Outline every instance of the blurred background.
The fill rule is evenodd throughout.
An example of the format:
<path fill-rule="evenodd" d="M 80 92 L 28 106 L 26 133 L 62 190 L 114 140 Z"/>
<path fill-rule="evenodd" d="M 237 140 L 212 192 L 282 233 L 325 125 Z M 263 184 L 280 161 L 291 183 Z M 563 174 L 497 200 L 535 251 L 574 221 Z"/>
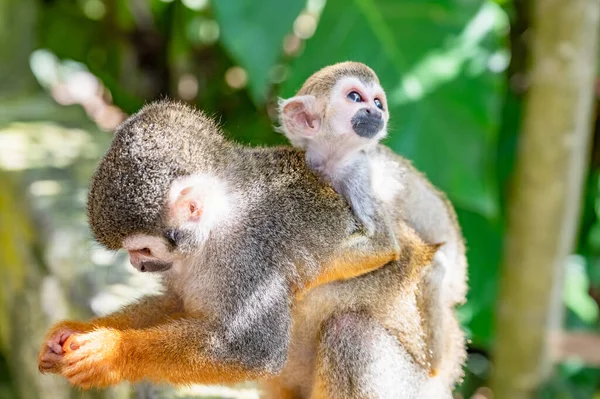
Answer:
<path fill-rule="evenodd" d="M 164 387 L 122 386 L 103 392 L 70 391 L 62 379 L 38 375 L 35 361 L 42 335 L 50 323 L 68 317 L 83 318 L 116 310 L 120 305 L 157 288 L 157 282 L 131 269 L 124 254 L 108 252 L 93 242 L 85 217 L 86 184 L 111 139 L 111 131 L 127 116 L 152 100 L 168 96 L 189 102 L 215 116 L 234 140 L 254 145 L 284 144 L 284 138 L 273 130 L 277 98 L 291 96 L 308 76 L 323 66 L 345 60 L 364 61 L 377 72 L 388 97 L 391 115 L 390 130 L 386 144 L 409 159 L 449 196 L 457 210 L 468 245 L 470 284 L 469 301 L 458 312 L 469 339 L 469 357 L 456 398 L 491 398 L 495 372 L 528 387 L 530 398 L 600 398 L 600 347 L 598 311 L 600 300 L 600 149 L 598 121 L 594 118 L 600 86 L 596 82 L 597 0 L 541 1 L 503 0 L 0 0 L 0 399 L 168 397 L 258 398 L 253 387 L 193 387 L 173 392 Z M 555 216 L 566 245 L 546 267 L 518 270 L 503 276 L 503 260 L 511 256 L 510 239 L 524 242 L 510 216 L 512 193 L 519 190 L 519 162 L 535 158 L 538 148 L 518 153 L 520 139 L 535 129 L 535 122 L 563 114 L 551 101 L 566 92 L 574 94 L 566 99 L 563 115 L 572 123 L 577 150 L 554 161 L 574 173 L 555 173 L 555 179 L 575 183 L 561 186 L 572 197 Z M 559 337 L 535 333 L 527 345 L 500 332 L 496 320 L 497 308 L 517 315 L 522 308 L 513 306 L 523 297 L 538 306 L 530 327 L 551 330 L 553 319 Z M 528 67 L 534 58 L 559 54 L 558 68 L 549 72 L 558 92 L 542 91 L 551 105 L 526 108 L 528 91 L 535 89 Z M 496 351 L 507 353 L 506 348 L 535 360 L 521 380 L 510 372 L 518 369 L 519 359 L 494 363 Z M 547 27 L 532 35 L 532 27 L 541 20 L 554 21 L 571 17 L 571 23 Z M 522 287 L 523 281 L 541 289 L 515 295 L 499 287 Z M 560 145 L 562 141 L 550 132 L 542 146 Z M 546 3 L 540 12 L 534 12 L 537 3 Z M 577 16 L 591 13 L 590 22 Z M 562 75 L 560 65 L 572 68 Z"/>

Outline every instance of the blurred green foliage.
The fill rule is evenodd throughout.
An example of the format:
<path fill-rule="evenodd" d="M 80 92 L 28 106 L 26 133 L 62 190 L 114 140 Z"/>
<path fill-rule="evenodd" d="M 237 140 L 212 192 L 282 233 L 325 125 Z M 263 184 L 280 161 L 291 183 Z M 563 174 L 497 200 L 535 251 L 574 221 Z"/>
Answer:
<path fill-rule="evenodd" d="M 491 366 L 487 356 L 494 339 L 493 316 L 503 231 L 504 209 L 519 124 L 522 91 L 515 84 L 525 63 L 514 33 L 519 33 L 520 9 L 507 0 L 257 0 L 40 0 L 19 8 L 17 0 L 4 0 L 0 9 L 31 20 L 36 37 L 24 37 L 22 45 L 0 50 L 0 59 L 27 48 L 31 67 L 41 87 L 60 101 L 57 88 L 67 85 L 75 72 L 88 71 L 101 81 L 101 100 L 131 114 L 147 102 L 163 96 L 181 98 L 216 116 L 235 140 L 256 145 L 284 144 L 284 139 L 272 130 L 277 96 L 291 96 L 308 76 L 321 67 L 343 60 L 363 61 L 376 70 L 388 96 L 391 118 L 388 146 L 413 161 L 438 187 L 447 192 L 457 209 L 469 248 L 470 290 L 468 303 L 460 310 L 461 320 L 470 337 L 472 351 L 464 391 L 468 395 L 488 378 Z M 600 293 L 600 237 L 597 160 L 592 161 L 577 257 L 567 269 L 566 302 L 568 326 L 597 330 Z M 83 124 L 80 111 L 39 99 L 40 90 L 6 102 L 0 113 L 0 124 L 18 120 L 51 120 L 66 124 Z M 595 369 L 560 367 L 559 378 L 547 387 L 543 397 L 590 398 L 596 390 L 600 376 Z M 5 71 L 1 77 L 11 76 L 27 78 L 31 69 L 23 64 L 19 70 Z M 513 26 L 512 50 L 509 33 Z M 46 110 L 28 113 L 31 108 Z M 92 113 L 82 100 L 87 113 Z"/>

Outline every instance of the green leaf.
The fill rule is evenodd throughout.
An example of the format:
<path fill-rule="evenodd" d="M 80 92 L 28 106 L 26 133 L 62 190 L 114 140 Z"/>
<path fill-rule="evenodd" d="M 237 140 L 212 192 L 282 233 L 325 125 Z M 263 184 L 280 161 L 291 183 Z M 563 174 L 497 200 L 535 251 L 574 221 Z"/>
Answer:
<path fill-rule="evenodd" d="M 308 41 L 305 52 L 293 63 L 291 77 L 284 86 L 283 95 L 292 95 L 309 75 L 324 66 L 344 60 L 354 60 L 366 63 L 376 71 L 388 95 L 391 117 L 388 145 L 410 159 L 459 205 L 487 216 L 495 216 L 498 210 L 497 187 L 495 176 L 495 147 L 503 95 L 503 72 L 508 62 L 508 54 L 504 42 L 509 24 L 504 12 L 495 2 L 480 0 L 451 1 L 415 0 L 328 0 L 314 37 Z"/>
<path fill-rule="evenodd" d="M 501 256 L 503 231 L 502 224 L 497 221 L 493 222 L 477 213 L 463 209 L 457 208 L 459 221 L 466 239 L 469 268 L 469 289 L 467 303 L 460 308 L 458 314 L 461 324 L 466 327 L 473 345 L 480 348 L 489 348 L 493 342 L 494 334 L 494 317 L 500 271 L 499 262 Z"/>
<path fill-rule="evenodd" d="M 258 2 L 251 0 L 221 0 L 212 2 L 216 17 L 221 27 L 221 43 L 239 65 L 245 69 L 248 75 L 250 93 L 253 100 L 256 104 L 263 104 L 269 85 L 269 73 L 281 55 L 285 35 L 291 32 L 294 21 L 306 4 L 306 0 L 265 0 Z"/>

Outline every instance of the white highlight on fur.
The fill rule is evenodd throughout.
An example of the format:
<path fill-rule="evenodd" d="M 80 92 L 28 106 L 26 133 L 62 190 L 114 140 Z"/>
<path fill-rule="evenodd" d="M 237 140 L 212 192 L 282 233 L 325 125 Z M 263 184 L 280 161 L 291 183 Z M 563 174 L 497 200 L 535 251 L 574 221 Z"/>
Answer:
<path fill-rule="evenodd" d="M 388 161 L 379 157 L 371 157 L 369 158 L 371 173 L 371 182 L 373 195 L 380 200 L 386 203 L 391 203 L 395 198 L 404 189 L 400 179 L 396 179 L 394 174 L 390 172 L 390 165 Z"/>
<path fill-rule="evenodd" d="M 409 398 L 416 398 L 426 378 L 425 373 L 419 372 L 419 368 L 414 362 L 411 357 L 403 347 L 399 346 L 395 338 L 389 335 L 377 334 L 377 339 L 368 343 L 369 347 L 373 359 L 368 359 L 365 370 L 363 375 L 359 377 L 362 387 L 369 389 L 366 393 L 368 397 L 374 397 L 394 399 Z"/>
<path fill-rule="evenodd" d="M 455 259 L 458 257 L 453 253 L 447 253 L 452 251 L 451 247 L 447 245 L 443 245 L 435 254 L 433 260 L 434 267 L 436 267 L 435 276 L 438 282 L 440 289 L 440 295 L 443 301 L 447 303 L 461 303 L 464 299 L 464 289 L 462 288 L 464 285 L 464 275 L 458 272 L 458 266 L 451 263 L 449 259 Z"/>
<path fill-rule="evenodd" d="M 249 328 L 254 325 L 257 320 L 265 316 L 270 310 L 278 299 L 282 297 L 287 289 L 285 282 L 280 278 L 272 278 L 263 284 L 263 286 L 253 292 L 251 296 L 245 303 L 236 313 L 233 320 L 229 323 L 229 328 L 234 334 L 241 335 Z M 260 303 L 260 307 L 255 305 Z"/>

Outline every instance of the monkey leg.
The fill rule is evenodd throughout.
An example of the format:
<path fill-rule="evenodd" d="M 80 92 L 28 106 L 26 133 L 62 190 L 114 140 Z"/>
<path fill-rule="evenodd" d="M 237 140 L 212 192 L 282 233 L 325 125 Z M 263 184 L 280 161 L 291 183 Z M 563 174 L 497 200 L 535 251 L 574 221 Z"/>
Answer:
<path fill-rule="evenodd" d="M 399 343 L 381 324 L 365 313 L 345 311 L 333 315 L 322 324 L 318 345 L 314 385 L 311 399 L 415 399 L 420 397 L 419 392 L 426 379 L 426 371 L 422 369 Z"/>

